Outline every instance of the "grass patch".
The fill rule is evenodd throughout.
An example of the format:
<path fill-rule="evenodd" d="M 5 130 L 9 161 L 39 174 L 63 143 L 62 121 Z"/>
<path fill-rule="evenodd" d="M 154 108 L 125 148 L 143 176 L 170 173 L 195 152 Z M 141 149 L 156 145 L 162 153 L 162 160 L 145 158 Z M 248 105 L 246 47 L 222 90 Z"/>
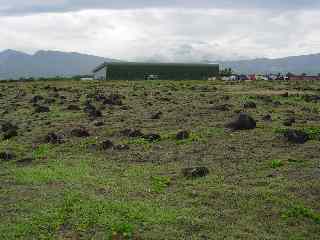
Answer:
<path fill-rule="evenodd" d="M 271 163 L 271 168 L 276 169 L 282 167 L 284 164 L 282 160 L 272 160 Z"/>
<path fill-rule="evenodd" d="M 292 205 L 284 212 L 282 216 L 286 219 L 292 218 L 290 219 L 306 218 L 313 221 L 314 223 L 319 224 L 320 224 L 320 214 L 309 208 L 305 207 L 301 205 Z"/>

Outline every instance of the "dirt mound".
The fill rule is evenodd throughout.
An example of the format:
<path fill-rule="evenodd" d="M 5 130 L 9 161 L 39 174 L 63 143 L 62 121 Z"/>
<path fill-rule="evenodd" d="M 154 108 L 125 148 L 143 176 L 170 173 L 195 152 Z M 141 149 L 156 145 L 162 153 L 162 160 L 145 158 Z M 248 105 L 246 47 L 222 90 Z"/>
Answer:
<path fill-rule="evenodd" d="M 45 142 L 47 143 L 56 144 L 60 144 L 64 143 L 64 135 L 58 133 L 50 132 L 52 133 L 48 133 L 48 134 L 45 138 Z"/>
<path fill-rule="evenodd" d="M 124 97 L 118 94 L 111 94 L 110 96 L 106 97 L 106 98 L 103 102 L 103 104 L 108 105 L 116 105 L 120 106 L 123 105 L 122 100 L 123 98 Z"/>
<path fill-rule="evenodd" d="M 152 133 L 147 134 L 143 135 L 143 138 L 151 142 L 161 141 L 159 140 L 161 140 L 161 136 L 158 134 Z"/>
<path fill-rule="evenodd" d="M 75 128 L 77 129 L 73 129 L 71 132 L 71 135 L 75 137 L 78 137 L 85 138 L 90 136 L 90 134 L 86 129 L 82 128 Z"/>
<path fill-rule="evenodd" d="M 96 108 L 96 107 L 89 103 L 86 103 L 84 110 L 84 112 L 88 114 L 89 117 L 94 119 L 97 118 L 102 117 L 102 112 Z"/>
<path fill-rule="evenodd" d="M 190 136 L 190 132 L 185 130 L 183 131 L 181 131 L 176 134 L 176 138 L 177 140 L 181 140 L 188 139 Z"/>
<path fill-rule="evenodd" d="M 5 161 L 9 161 L 15 158 L 15 155 L 10 152 L 6 151 L 4 152 L 0 152 L 0 160 Z"/>
<path fill-rule="evenodd" d="M 234 130 L 248 130 L 256 128 L 256 122 L 252 117 L 245 113 L 240 113 L 234 120 L 226 124 L 225 127 Z"/>
<path fill-rule="evenodd" d="M 289 142 L 299 144 L 303 144 L 310 140 L 309 135 L 303 131 L 302 130 L 288 129 L 289 130 L 285 131 L 283 135 L 285 139 Z"/>
<path fill-rule="evenodd" d="M 113 142 L 109 140 L 107 140 L 103 141 L 100 145 L 100 148 L 103 150 L 107 150 L 113 148 L 114 148 L 114 146 Z"/>
<path fill-rule="evenodd" d="M 36 113 L 45 113 L 50 112 L 50 108 L 46 106 L 36 105 L 34 111 Z"/>
<path fill-rule="evenodd" d="M 290 117 L 284 121 L 283 124 L 285 126 L 292 126 L 296 121 L 297 120 L 293 117 Z"/>
<path fill-rule="evenodd" d="M 121 135 L 133 138 L 139 137 L 143 137 L 144 135 L 140 130 L 130 129 L 124 129 L 126 130 L 122 130 L 121 133 L 120 131 Z"/>
<path fill-rule="evenodd" d="M 244 106 L 242 106 L 246 109 L 252 109 L 257 108 L 257 106 L 255 102 L 251 101 L 244 103 Z"/>
<path fill-rule="evenodd" d="M 184 177 L 191 178 L 198 178 L 207 176 L 209 173 L 209 169 L 206 167 L 194 167 L 192 168 L 186 168 L 182 170 L 182 173 Z"/>

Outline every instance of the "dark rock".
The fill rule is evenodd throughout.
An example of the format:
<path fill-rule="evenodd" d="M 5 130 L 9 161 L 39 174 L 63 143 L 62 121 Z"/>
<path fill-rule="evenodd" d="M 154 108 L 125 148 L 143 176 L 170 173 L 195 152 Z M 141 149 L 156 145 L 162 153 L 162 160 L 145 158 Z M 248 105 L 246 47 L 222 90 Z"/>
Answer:
<path fill-rule="evenodd" d="M 285 139 L 290 142 L 293 143 L 302 144 L 306 143 L 310 139 L 308 135 L 308 134 L 303 131 L 300 130 L 288 129 L 284 134 Z"/>
<path fill-rule="evenodd" d="M 176 138 L 177 140 L 181 140 L 188 139 L 190 135 L 191 134 L 187 131 L 181 131 L 177 133 Z"/>
<path fill-rule="evenodd" d="M 50 112 L 50 108 L 46 106 L 42 106 L 39 105 L 35 106 L 35 113 L 43 113 Z"/>
<path fill-rule="evenodd" d="M 151 116 L 151 119 L 160 119 L 160 118 L 162 114 L 162 112 L 160 111 L 156 113 Z"/>
<path fill-rule="evenodd" d="M 27 165 L 32 163 L 34 159 L 32 158 L 27 158 L 29 157 L 21 159 L 16 162 L 18 165 Z"/>
<path fill-rule="evenodd" d="M 15 155 L 10 152 L 4 151 L 6 152 L 0 152 L 0 160 L 7 161 L 11 160 L 16 157 L 15 156 Z"/>
<path fill-rule="evenodd" d="M 37 103 L 45 98 L 39 95 L 37 95 L 33 97 L 30 102 L 33 103 Z"/>
<path fill-rule="evenodd" d="M 274 107 L 277 107 L 282 105 L 280 101 L 274 101 L 273 104 Z"/>
<path fill-rule="evenodd" d="M 159 140 L 161 140 L 161 136 L 157 134 L 151 133 L 149 134 L 147 134 L 143 136 L 143 138 L 151 142 L 161 141 Z"/>
<path fill-rule="evenodd" d="M 6 140 L 10 139 L 14 137 L 18 136 L 18 133 L 16 129 L 9 129 L 9 130 L 4 132 L 3 139 Z"/>
<path fill-rule="evenodd" d="M 320 101 L 320 96 L 316 95 L 305 95 L 301 97 L 307 102 L 315 102 Z"/>
<path fill-rule="evenodd" d="M 182 170 L 182 173 L 184 177 L 191 178 L 198 178 L 207 176 L 209 173 L 209 169 L 206 167 L 194 167 L 192 168 L 186 168 Z"/>
<path fill-rule="evenodd" d="M 99 122 L 95 122 L 94 124 L 96 127 L 100 127 L 105 125 L 105 123 L 101 121 L 97 121 Z"/>
<path fill-rule="evenodd" d="M 262 117 L 263 122 L 264 121 L 272 121 L 272 116 L 269 114 Z"/>
<path fill-rule="evenodd" d="M 130 129 L 126 129 L 120 132 L 120 133 L 125 136 L 133 138 L 142 137 L 145 135 L 139 130 Z"/>
<path fill-rule="evenodd" d="M 229 123 L 225 125 L 227 129 L 228 128 L 234 130 L 247 130 L 256 128 L 256 122 L 252 117 L 245 113 L 240 113 L 234 120 Z"/>
<path fill-rule="evenodd" d="M 85 129 L 81 128 L 77 128 L 75 129 L 74 129 L 71 131 L 71 135 L 75 137 L 81 137 L 83 138 L 88 137 L 90 136 L 89 132 Z"/>
<path fill-rule="evenodd" d="M 15 125 L 14 125 L 10 122 L 5 122 L 1 124 L 1 130 L 4 132 L 6 132 L 10 130 L 14 130 L 17 131 L 18 129 L 19 128 Z"/>
<path fill-rule="evenodd" d="M 87 104 L 86 105 L 84 109 L 84 113 L 85 111 L 89 116 L 89 117 L 94 119 L 97 118 L 102 117 L 102 113 L 101 111 L 96 109 L 97 108 L 89 103 Z"/>
<path fill-rule="evenodd" d="M 75 105 L 70 105 L 65 109 L 72 111 L 80 111 L 81 110 L 79 106 Z"/>
<path fill-rule="evenodd" d="M 252 109 L 257 107 L 255 102 L 251 101 L 244 103 L 244 108 L 246 109 L 250 109 L 251 108 Z"/>
<path fill-rule="evenodd" d="M 59 134 L 52 132 L 48 134 L 45 138 L 45 142 L 47 143 L 56 144 L 60 144 L 64 143 L 64 136 L 61 134 Z"/>
<path fill-rule="evenodd" d="M 116 150 L 122 151 L 124 150 L 128 150 L 131 148 L 127 145 L 121 144 L 114 147 Z"/>
<path fill-rule="evenodd" d="M 294 117 L 290 117 L 284 121 L 283 124 L 285 126 L 292 126 L 296 121 Z"/>
<path fill-rule="evenodd" d="M 289 97 L 289 93 L 287 92 L 283 94 L 281 94 L 281 97 L 287 97 L 285 98 Z"/>
<path fill-rule="evenodd" d="M 122 100 L 123 97 L 118 94 L 112 94 L 106 98 L 103 102 L 103 104 L 112 105 L 116 105 L 120 106 L 123 105 Z"/>
<path fill-rule="evenodd" d="M 107 150 L 113 148 L 114 146 L 113 142 L 109 140 L 107 140 L 103 141 L 100 145 L 101 149 L 103 150 Z"/>

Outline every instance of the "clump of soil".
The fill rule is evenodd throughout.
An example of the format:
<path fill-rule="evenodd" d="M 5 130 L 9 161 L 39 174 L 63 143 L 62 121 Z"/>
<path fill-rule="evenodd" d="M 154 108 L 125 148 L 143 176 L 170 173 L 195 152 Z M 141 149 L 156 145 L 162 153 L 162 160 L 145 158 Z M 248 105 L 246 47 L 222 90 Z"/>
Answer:
<path fill-rule="evenodd" d="M 284 121 L 283 124 L 285 126 L 292 126 L 296 121 L 294 117 L 290 117 Z"/>
<path fill-rule="evenodd" d="M 211 108 L 212 110 L 221 111 L 230 111 L 230 110 L 232 106 L 228 104 L 225 104 L 221 105 L 215 106 Z"/>
<path fill-rule="evenodd" d="M 86 103 L 86 105 L 84 109 L 84 112 L 88 114 L 89 117 L 94 119 L 100 117 L 102 117 L 102 114 L 100 110 L 96 109 L 96 107 L 89 103 Z"/>
<path fill-rule="evenodd" d="M 109 140 L 107 140 L 103 141 L 100 145 L 100 147 L 102 150 L 106 150 L 114 148 L 114 146 L 113 142 Z"/>
<path fill-rule="evenodd" d="M 1 125 L 1 130 L 2 130 L 4 134 L 3 135 L 3 139 L 6 140 L 11 139 L 13 137 L 18 136 L 18 127 L 9 122 L 6 122 Z"/>
<path fill-rule="evenodd" d="M 158 134 L 152 133 L 147 134 L 143 135 L 143 138 L 151 142 L 161 141 L 159 140 L 161 140 L 161 136 Z"/>
<path fill-rule="evenodd" d="M 39 95 L 35 95 L 37 96 L 33 96 L 31 100 L 30 101 L 30 102 L 35 104 L 44 99 L 45 98 Z"/>
<path fill-rule="evenodd" d="M 58 133 L 50 132 L 52 133 L 48 133 L 48 134 L 45 138 L 45 142 L 47 143 L 56 144 L 60 144 L 64 143 L 64 135 Z"/>
<path fill-rule="evenodd" d="M 7 161 L 9 161 L 15 158 L 15 155 L 13 153 L 6 151 L 4 152 L 0 152 L 0 160 Z"/>
<path fill-rule="evenodd" d="M 247 109 L 253 109 L 257 107 L 256 103 L 252 101 L 251 101 L 244 103 L 244 108 Z"/>
<path fill-rule="evenodd" d="M 298 144 L 302 144 L 306 143 L 310 139 L 309 135 L 305 132 L 301 130 L 289 129 L 283 133 L 284 138 L 289 142 Z"/>
<path fill-rule="evenodd" d="M 122 130 L 121 133 L 120 131 L 121 135 L 133 138 L 142 137 L 145 135 L 139 130 L 131 129 L 124 129 L 126 130 Z"/>
<path fill-rule="evenodd" d="M 79 106 L 75 105 L 69 105 L 66 109 L 66 110 L 73 111 L 80 111 L 81 110 Z"/>
<path fill-rule="evenodd" d="M 43 113 L 50 112 L 50 108 L 46 106 L 36 105 L 35 108 L 35 113 Z"/>
<path fill-rule="evenodd" d="M 191 178 L 197 178 L 204 177 L 208 175 L 210 171 L 209 170 L 207 167 L 195 167 L 191 168 L 186 168 L 182 170 L 182 173 L 184 177 Z"/>
<path fill-rule="evenodd" d="M 75 128 L 77 129 L 73 129 L 71 132 L 71 135 L 75 137 L 78 137 L 85 138 L 90 136 L 89 132 L 86 129 L 82 128 Z"/>
<path fill-rule="evenodd" d="M 176 138 L 177 140 L 181 140 L 188 139 L 190 136 L 190 132 L 185 130 L 183 131 L 181 131 L 176 134 Z"/>
<path fill-rule="evenodd" d="M 156 113 L 151 116 L 152 117 L 150 118 L 155 120 L 156 119 L 160 119 L 160 117 L 161 117 L 163 113 L 160 111 Z"/>
<path fill-rule="evenodd" d="M 103 104 L 108 105 L 116 105 L 120 106 L 123 105 L 122 100 L 123 97 L 121 95 L 117 94 L 111 94 L 110 96 L 106 97 L 106 98 L 103 102 Z"/>
<path fill-rule="evenodd" d="M 245 113 L 240 113 L 234 120 L 230 122 L 225 125 L 227 129 L 228 128 L 234 130 L 248 130 L 256 128 L 256 122 L 252 117 Z"/>
<path fill-rule="evenodd" d="M 272 121 L 272 116 L 269 114 L 268 114 L 262 117 L 263 122 L 264 121 Z"/>

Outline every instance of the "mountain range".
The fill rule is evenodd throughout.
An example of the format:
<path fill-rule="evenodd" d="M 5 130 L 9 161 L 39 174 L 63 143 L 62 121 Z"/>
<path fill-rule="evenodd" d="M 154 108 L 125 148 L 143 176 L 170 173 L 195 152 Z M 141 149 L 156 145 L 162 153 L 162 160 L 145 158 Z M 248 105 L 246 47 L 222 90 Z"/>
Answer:
<path fill-rule="evenodd" d="M 119 60 L 72 52 L 48 51 L 39 51 L 32 55 L 18 51 L 12 50 L 7 50 L 0 52 L 0 79 L 15 79 L 31 77 L 37 78 L 42 77 L 49 77 L 62 76 L 69 77 L 77 75 L 83 75 L 90 74 L 94 68 L 103 62 L 110 62 L 119 61 Z M 289 72 L 299 74 L 303 73 L 310 74 L 320 74 L 320 54 L 312 54 L 310 55 L 305 55 L 274 59 L 266 59 L 268 58 L 234 61 L 214 61 L 220 64 L 222 68 L 232 68 L 237 73 L 242 73 L 246 74 L 251 73 L 285 73 Z"/>

